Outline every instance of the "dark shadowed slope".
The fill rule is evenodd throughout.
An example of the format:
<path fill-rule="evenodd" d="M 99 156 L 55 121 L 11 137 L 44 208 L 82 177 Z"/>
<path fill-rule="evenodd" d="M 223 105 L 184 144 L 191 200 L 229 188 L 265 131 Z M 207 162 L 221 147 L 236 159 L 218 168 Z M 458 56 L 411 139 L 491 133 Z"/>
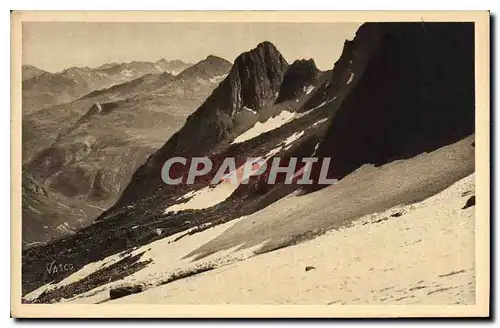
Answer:
<path fill-rule="evenodd" d="M 370 29 L 376 31 L 379 40 L 359 83 L 346 99 L 334 118 L 324 139 L 320 144 L 317 154 L 321 157 L 331 157 L 330 173 L 332 177 L 341 178 L 365 163 L 371 163 L 379 165 L 401 158 L 409 158 L 423 152 L 427 152 L 457 141 L 474 132 L 474 25 L 470 23 L 460 23 L 450 24 L 436 23 L 416 24 L 366 24 L 360 29 Z"/>

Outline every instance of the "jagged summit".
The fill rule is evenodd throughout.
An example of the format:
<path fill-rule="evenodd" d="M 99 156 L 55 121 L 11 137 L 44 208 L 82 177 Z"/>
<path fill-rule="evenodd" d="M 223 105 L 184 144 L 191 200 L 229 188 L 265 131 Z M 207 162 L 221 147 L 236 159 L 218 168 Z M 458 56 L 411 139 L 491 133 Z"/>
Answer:
<path fill-rule="evenodd" d="M 257 49 L 260 48 L 273 48 L 277 50 L 275 45 L 269 41 L 262 41 L 264 42 L 260 42 L 256 47 Z"/>
<path fill-rule="evenodd" d="M 237 57 L 231 70 L 228 77 L 221 87 L 220 93 L 226 97 L 221 104 L 221 110 L 231 116 L 233 115 L 244 107 L 251 108 L 255 110 L 262 108 L 270 100 L 275 98 L 275 95 L 278 91 L 288 64 L 276 47 L 271 43 L 267 41 L 258 44 L 256 48 L 243 53 Z"/>
<path fill-rule="evenodd" d="M 276 101 L 277 103 L 296 98 L 304 92 L 308 92 L 308 88 L 313 85 L 319 72 L 320 72 L 313 59 L 305 60 L 307 59 L 301 59 L 293 62 L 285 73 L 278 97 Z"/>

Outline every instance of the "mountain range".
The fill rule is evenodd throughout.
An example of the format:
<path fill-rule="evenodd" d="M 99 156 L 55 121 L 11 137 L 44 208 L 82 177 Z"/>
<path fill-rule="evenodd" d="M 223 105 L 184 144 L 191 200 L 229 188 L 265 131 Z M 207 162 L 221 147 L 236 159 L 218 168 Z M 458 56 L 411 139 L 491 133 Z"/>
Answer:
<path fill-rule="evenodd" d="M 108 88 L 112 86 L 136 79 L 147 74 L 152 74 L 167 73 L 175 75 L 192 65 L 179 60 L 169 61 L 162 59 L 154 63 L 139 61 L 135 61 L 127 63 L 113 63 L 105 64 L 96 68 L 82 67 L 75 67 L 69 68 L 57 73 L 51 73 L 37 68 L 31 65 L 23 65 L 22 70 L 23 81 L 22 86 L 23 113 L 30 113 L 56 105 L 70 102 L 88 93 L 97 89 Z"/>

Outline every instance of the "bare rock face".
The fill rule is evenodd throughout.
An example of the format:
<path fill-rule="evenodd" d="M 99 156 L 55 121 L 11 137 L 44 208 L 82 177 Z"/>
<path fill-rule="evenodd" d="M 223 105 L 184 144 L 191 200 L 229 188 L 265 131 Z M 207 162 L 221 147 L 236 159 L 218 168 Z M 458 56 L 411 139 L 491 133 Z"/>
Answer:
<path fill-rule="evenodd" d="M 242 54 L 236 59 L 233 67 L 227 79 L 221 86 L 220 90 L 221 94 L 225 94 L 221 102 L 221 110 L 232 117 L 235 112 L 240 110 L 245 106 L 255 110 L 263 108 L 268 100 L 273 100 L 280 87 L 284 74 L 288 67 L 287 62 L 273 44 L 267 41 L 258 44 L 256 48 Z"/>
<path fill-rule="evenodd" d="M 313 86 L 319 72 L 313 59 L 307 60 L 303 59 L 301 60 L 297 60 L 291 64 L 284 76 L 280 89 L 278 97 L 276 100 L 277 103 L 297 98 L 298 96 L 307 91 L 308 86 Z"/>
<path fill-rule="evenodd" d="M 269 42 L 262 42 L 255 48 L 237 57 L 232 68 L 227 76 L 207 99 L 193 114 L 189 116 L 184 126 L 168 140 L 166 144 L 150 157 L 135 173 L 130 183 L 124 191 L 117 204 L 121 205 L 131 203 L 142 197 L 146 197 L 156 190 L 162 182 L 160 173 L 162 165 L 168 158 L 178 155 L 187 156 L 202 156 L 227 136 L 235 126 L 234 117 L 246 107 L 257 112 L 268 104 L 273 104 L 288 66 L 286 61 L 273 44 Z"/>

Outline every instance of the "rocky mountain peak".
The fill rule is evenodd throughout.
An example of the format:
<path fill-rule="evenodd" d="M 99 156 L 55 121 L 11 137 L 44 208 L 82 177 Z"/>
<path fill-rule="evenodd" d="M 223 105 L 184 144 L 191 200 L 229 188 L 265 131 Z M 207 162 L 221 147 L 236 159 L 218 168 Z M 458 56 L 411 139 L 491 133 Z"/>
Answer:
<path fill-rule="evenodd" d="M 279 90 L 284 74 L 288 67 L 288 64 L 276 47 L 271 43 L 267 41 L 258 44 L 256 48 L 243 53 L 237 57 L 227 79 L 222 86 L 222 93 L 226 95 L 225 103 L 220 107 L 228 115 L 232 116 L 244 107 L 250 108 L 257 110 L 264 107 L 269 100 L 274 100 L 276 94 Z"/>
<path fill-rule="evenodd" d="M 319 72 L 320 72 L 313 59 L 306 60 L 307 59 L 295 60 L 285 73 L 276 102 L 280 102 L 293 99 L 297 97 L 306 90 L 309 86 L 313 85 Z"/>
<path fill-rule="evenodd" d="M 133 202 L 142 197 L 155 191 L 162 182 L 158 173 L 166 159 L 176 154 L 193 155 L 201 155 L 219 143 L 235 127 L 234 116 L 244 107 L 258 110 L 262 108 L 269 102 L 273 102 L 289 65 L 273 44 L 269 42 L 262 42 L 255 48 L 238 56 L 228 75 L 198 109 L 188 117 L 184 126 L 176 133 L 134 173 L 130 183 L 125 190 L 115 206 Z M 185 77 L 191 70 L 203 70 L 208 63 L 221 62 L 220 57 L 210 56 L 208 58 L 182 72 L 179 76 Z"/>

